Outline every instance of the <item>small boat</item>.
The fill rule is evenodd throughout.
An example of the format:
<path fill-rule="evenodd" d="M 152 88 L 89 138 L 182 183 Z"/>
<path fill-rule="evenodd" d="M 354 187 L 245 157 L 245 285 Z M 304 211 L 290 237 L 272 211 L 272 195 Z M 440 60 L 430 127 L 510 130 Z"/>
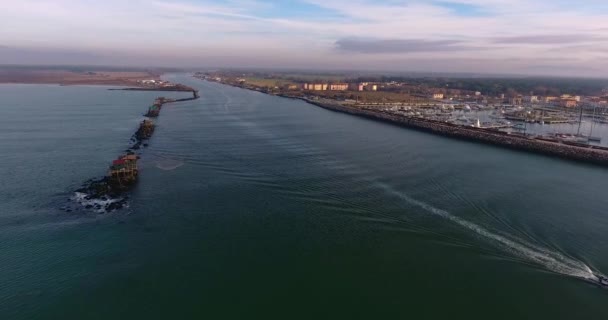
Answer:
<path fill-rule="evenodd" d="M 597 276 L 597 282 L 595 282 L 603 288 L 607 288 L 608 290 L 608 277 L 605 276 L 600 274 L 595 274 L 596 278 Z"/>

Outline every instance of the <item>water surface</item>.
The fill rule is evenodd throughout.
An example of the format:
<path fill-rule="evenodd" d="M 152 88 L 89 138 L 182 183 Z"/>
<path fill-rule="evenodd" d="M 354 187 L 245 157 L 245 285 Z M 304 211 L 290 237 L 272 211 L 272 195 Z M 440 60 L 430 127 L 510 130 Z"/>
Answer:
<path fill-rule="evenodd" d="M 154 94 L 108 91 L 101 87 L 0 86 L 0 171 L 4 183 L 0 187 L 0 314 L 2 319 L 213 318 L 398 318 L 537 319 L 607 318 L 606 291 L 580 280 L 592 270 L 608 270 L 607 169 L 445 138 L 317 108 L 306 103 L 196 80 L 182 74 L 168 78 L 200 89 L 202 99 L 164 106 L 149 148 L 142 152 L 141 177 L 126 210 L 106 215 L 65 213 L 57 208 L 83 180 L 103 174 L 108 162 L 127 147 L 129 138 Z"/>

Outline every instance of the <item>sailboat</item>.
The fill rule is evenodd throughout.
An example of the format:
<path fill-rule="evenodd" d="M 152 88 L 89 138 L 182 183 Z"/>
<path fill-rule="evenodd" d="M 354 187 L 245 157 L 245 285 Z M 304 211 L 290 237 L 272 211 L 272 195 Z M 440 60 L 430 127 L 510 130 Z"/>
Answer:
<path fill-rule="evenodd" d="M 589 141 L 596 142 L 601 142 L 601 137 L 593 136 L 593 131 L 595 123 L 596 111 L 596 107 L 594 106 L 593 120 L 591 124 L 590 133 L 588 139 Z"/>

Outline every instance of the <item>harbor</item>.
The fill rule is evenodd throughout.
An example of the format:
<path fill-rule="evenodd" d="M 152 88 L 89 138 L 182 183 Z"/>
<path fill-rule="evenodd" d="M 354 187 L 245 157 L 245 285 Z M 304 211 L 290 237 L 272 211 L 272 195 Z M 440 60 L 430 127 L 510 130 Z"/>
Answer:
<path fill-rule="evenodd" d="M 589 134 L 585 134 L 584 120 L 589 114 L 583 115 L 583 107 L 579 108 L 580 112 L 576 114 L 571 110 L 564 108 L 551 109 L 502 105 L 475 105 L 452 103 L 419 103 L 415 104 L 399 103 L 361 103 L 357 101 L 342 101 L 315 96 L 281 92 L 277 93 L 261 90 L 250 85 L 246 86 L 223 80 L 214 80 L 225 84 L 292 99 L 298 99 L 326 109 L 392 123 L 400 126 L 450 137 L 528 152 L 536 153 L 568 160 L 584 162 L 608 167 L 608 145 L 602 145 L 602 138 L 592 133 L 598 119 L 594 110 Z M 554 126 L 571 126 L 568 131 L 556 131 Z M 209 78 L 194 75 L 204 81 Z"/>
<path fill-rule="evenodd" d="M 402 126 L 450 137 L 485 143 L 517 150 L 532 152 L 572 160 L 608 166 L 608 147 L 596 146 L 565 139 L 552 139 L 542 136 L 512 133 L 493 129 L 473 126 L 465 126 L 419 117 L 409 117 L 381 111 L 345 106 L 329 101 L 303 99 L 312 104 L 330 110 L 369 118 L 392 123 Z"/>
<path fill-rule="evenodd" d="M 358 87 L 348 83 L 333 85 L 320 83 L 314 84 L 304 83 L 301 88 L 291 80 L 274 76 L 264 80 L 244 78 L 230 72 L 220 73 L 198 73 L 193 76 L 202 80 L 215 82 L 286 98 L 299 99 L 324 108 L 392 123 L 403 126 L 449 137 L 484 143 L 516 150 L 538 153 L 559 158 L 608 166 L 608 139 L 602 139 L 608 136 L 608 110 L 604 103 L 598 103 L 596 98 L 575 96 L 565 94 L 560 97 L 546 97 L 542 103 L 537 96 L 524 97 L 528 103 L 523 104 L 524 96 L 507 99 L 504 94 L 499 97 L 487 97 L 478 92 L 456 98 L 445 99 L 444 94 L 432 94 L 429 98 L 423 94 L 396 94 L 392 92 L 377 92 L 383 83 L 360 83 Z M 266 83 L 276 83 L 274 87 Z"/>

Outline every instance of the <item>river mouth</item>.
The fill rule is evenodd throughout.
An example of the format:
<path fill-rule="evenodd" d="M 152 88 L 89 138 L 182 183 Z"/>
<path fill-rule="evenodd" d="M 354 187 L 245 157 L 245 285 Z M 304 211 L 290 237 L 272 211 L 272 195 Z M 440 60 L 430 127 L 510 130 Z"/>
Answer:
<path fill-rule="evenodd" d="M 5 184 L 0 185 L 0 254 L 0 316 L 7 319 L 81 319 L 89 315 L 110 318 L 214 318 L 287 317 L 473 319 L 569 319 L 606 317 L 605 292 L 586 280 L 590 273 L 608 270 L 608 221 L 605 214 L 608 201 L 603 195 L 608 173 L 602 168 L 446 138 L 318 108 L 305 103 L 195 80 L 187 75 L 170 75 L 172 82 L 182 82 L 201 90 L 201 99 L 164 107 L 151 140 L 141 151 L 141 175 L 135 188 L 128 192 L 128 208 L 101 215 L 96 212 L 93 200 L 90 214 L 68 214 L 55 208 L 67 197 L 90 201 L 72 192 L 89 177 L 103 176 L 109 163 L 124 151 L 146 107 L 156 94 L 58 87 L 45 90 L 70 90 L 60 95 L 39 90 L 30 96 L 0 90 L 8 114 L 0 119 L 0 129 L 18 133 L 0 135 L 3 164 L 0 168 Z M 83 99 L 50 106 L 35 103 L 81 95 Z M 12 108 L 11 98 L 22 102 L 24 95 L 34 100 L 27 106 Z M 24 123 L 36 120 L 40 130 L 26 131 Z M 86 107 L 92 96 L 98 104 Z"/>

